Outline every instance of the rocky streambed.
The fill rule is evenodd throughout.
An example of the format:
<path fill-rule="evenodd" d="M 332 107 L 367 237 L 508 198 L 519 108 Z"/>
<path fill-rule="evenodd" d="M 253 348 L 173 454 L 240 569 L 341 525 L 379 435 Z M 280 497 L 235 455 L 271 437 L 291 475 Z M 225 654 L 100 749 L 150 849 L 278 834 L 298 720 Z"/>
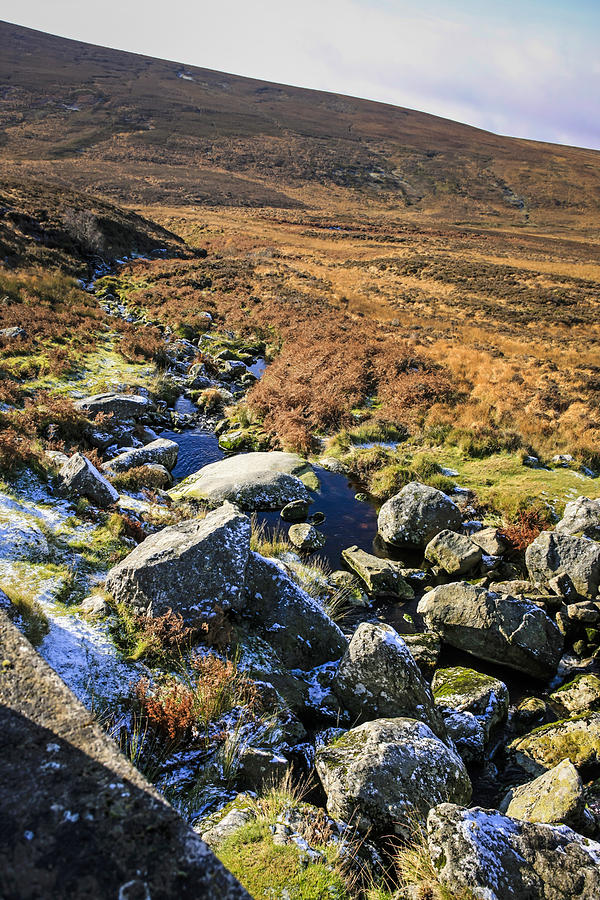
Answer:
<path fill-rule="evenodd" d="M 364 864 L 376 873 L 389 837 L 414 842 L 416 822 L 427 832 L 423 845 L 441 884 L 483 897 L 597 897 L 600 890 L 600 679 L 596 671 L 600 636 L 600 502 L 579 498 L 568 505 L 561 523 L 533 539 L 522 559 L 514 557 L 499 530 L 475 521 L 459 498 L 414 481 L 379 508 L 360 499 L 339 462 L 262 449 L 260 425 L 223 418 L 223 409 L 239 399 L 264 367 L 263 347 L 247 346 L 209 330 L 199 345 L 165 334 L 173 399 L 159 402 L 142 386 L 80 397 L 78 405 L 91 419 L 84 441 L 98 450 L 97 465 L 81 453 L 48 455 L 49 479 L 25 475 L 1 497 L 3 547 L 0 568 L 6 606 L 71 688 L 99 715 L 127 753 L 224 857 L 250 826 L 259 830 L 266 814 L 255 795 L 283 779 L 293 763 L 297 777 L 314 769 L 309 805 L 289 790 L 263 837 L 300 853 L 304 866 L 325 866 L 331 846 L 344 847 L 350 833 L 363 836 Z M 283 535 L 268 533 L 277 522 Z"/>

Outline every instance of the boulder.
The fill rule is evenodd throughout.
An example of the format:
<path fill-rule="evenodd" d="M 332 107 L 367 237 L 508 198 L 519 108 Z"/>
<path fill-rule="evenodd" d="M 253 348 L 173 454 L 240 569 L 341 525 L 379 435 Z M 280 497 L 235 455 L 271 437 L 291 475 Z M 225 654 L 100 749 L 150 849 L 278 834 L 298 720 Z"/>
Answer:
<path fill-rule="evenodd" d="M 449 575 L 461 575 L 470 571 L 482 561 L 482 550 L 470 538 L 448 530 L 442 530 L 427 545 L 424 556 L 427 560 L 439 566 Z"/>
<path fill-rule="evenodd" d="M 600 500 L 582 496 L 566 504 L 563 517 L 555 527 L 555 532 L 578 536 L 585 536 L 600 541 Z"/>
<path fill-rule="evenodd" d="M 240 609 L 244 601 L 243 585 L 250 549 L 250 520 L 230 504 L 226 503 L 203 518 L 189 520 L 167 527 L 145 539 L 121 562 L 110 570 L 106 579 L 106 589 L 117 600 L 131 607 L 139 614 L 161 616 L 169 609 L 181 614 L 186 624 L 194 624 L 211 614 L 215 607 Z"/>
<path fill-rule="evenodd" d="M 479 547 L 480 547 L 484 554 L 491 556 L 499 556 L 503 554 L 507 548 L 507 544 L 498 528 L 490 527 L 481 530 L 470 535 L 471 541 Z"/>
<path fill-rule="evenodd" d="M 115 489 L 87 458 L 80 453 L 76 453 L 60 468 L 59 477 L 65 490 L 69 493 L 83 496 L 99 507 L 106 508 L 116 503 L 120 496 Z"/>
<path fill-rule="evenodd" d="M 238 455 L 209 464 L 187 478 L 169 492 L 173 499 L 191 499 L 206 500 L 213 505 L 229 500 L 248 510 L 279 509 L 296 500 L 312 502 L 307 486 L 312 490 L 318 489 L 318 482 L 310 465 L 296 454 L 274 451 L 270 452 L 254 452 Z"/>
<path fill-rule="evenodd" d="M 315 765 L 327 797 L 327 810 L 334 818 L 349 822 L 363 833 L 370 829 L 377 833 L 394 833 L 407 837 L 413 836 L 416 821 L 423 822 L 429 810 L 443 799 L 451 798 L 460 803 L 468 803 L 471 796 L 471 784 L 463 762 L 456 752 L 437 737 L 425 723 L 409 718 L 387 718 L 365 723 L 345 733 L 331 743 L 317 750 Z"/>
<path fill-rule="evenodd" d="M 378 595 L 389 595 L 404 600 L 414 599 L 414 590 L 403 577 L 400 572 L 400 564 L 384 559 L 379 558 L 360 549 L 355 545 L 342 551 L 342 557 L 349 567 L 361 578 L 369 592 Z"/>
<path fill-rule="evenodd" d="M 417 608 L 429 629 L 439 634 L 444 642 L 484 660 L 506 666 L 540 679 L 547 679 L 555 673 L 562 653 L 563 638 L 556 626 L 541 609 L 529 600 L 494 593 L 466 582 L 459 582 L 440 586 L 424 594 Z"/>
<path fill-rule="evenodd" d="M 23 340 L 28 337 L 28 332 L 24 328 L 17 326 L 13 326 L 1 329 L 0 330 L 0 339 L 7 341 L 13 341 L 21 339 Z"/>
<path fill-rule="evenodd" d="M 286 521 L 295 522 L 301 522 L 305 520 L 308 515 L 310 505 L 307 501 L 299 500 L 287 504 L 283 508 L 280 513 L 281 518 Z"/>
<path fill-rule="evenodd" d="M 313 526 L 307 523 L 295 524 L 289 528 L 289 538 L 294 547 L 301 551 L 308 552 L 313 552 L 322 548 L 326 542 L 326 537 L 322 534 Z"/>
<path fill-rule="evenodd" d="M 425 547 L 434 536 L 445 529 L 454 530 L 460 527 L 462 520 L 461 512 L 448 496 L 436 489 L 418 482 L 410 482 L 400 492 L 382 505 L 378 518 L 378 531 L 384 541 L 394 546 Z"/>
<path fill-rule="evenodd" d="M 473 764 L 480 765 L 484 762 L 486 739 L 483 727 L 479 719 L 471 713 L 466 711 L 459 711 L 442 707 L 441 710 L 446 730 L 453 742 L 459 755 L 467 765 Z"/>
<path fill-rule="evenodd" d="M 257 815 L 255 799 L 247 794 L 238 794 L 236 798 L 220 810 L 200 822 L 194 829 L 200 833 L 202 840 L 212 848 L 217 848 L 222 842 L 248 823 L 254 820 Z"/>
<path fill-rule="evenodd" d="M 600 764 L 600 712 L 592 711 L 545 725 L 535 729 L 528 734 L 512 741 L 508 748 L 509 755 L 526 771 L 535 776 L 555 766 L 565 759 L 569 759 L 577 769 Z"/>
<path fill-rule="evenodd" d="M 573 680 L 564 685 L 550 695 L 552 700 L 563 708 L 571 715 L 575 715 L 586 712 L 600 710 L 600 678 L 592 673 L 577 675 Z"/>
<path fill-rule="evenodd" d="M 179 447 L 175 441 L 159 438 L 140 448 L 129 449 L 103 464 L 103 470 L 107 472 L 121 472 L 148 464 L 160 464 L 170 471 L 176 464 Z"/>
<path fill-rule="evenodd" d="M 595 900 L 600 894 L 600 844 L 583 837 L 566 827 L 524 822 L 478 807 L 464 809 L 452 803 L 443 803 L 428 813 L 427 834 L 429 854 L 441 884 L 454 895 L 463 893 L 481 900 L 571 900 Z"/>
<path fill-rule="evenodd" d="M 512 789 L 502 802 L 501 808 L 507 815 L 522 821 L 552 824 L 564 824 L 576 829 L 586 828 L 587 823 L 585 813 L 585 802 L 581 778 L 570 760 L 565 759 L 554 767 L 528 783 Z"/>
<path fill-rule="evenodd" d="M 237 776 L 239 781 L 256 791 L 269 786 L 280 783 L 284 777 L 289 767 L 289 763 L 286 757 L 270 748 L 269 749 L 250 747 L 241 750 L 238 761 Z"/>
<path fill-rule="evenodd" d="M 432 682 L 432 691 L 436 705 L 443 709 L 470 713 L 479 719 L 487 742 L 493 727 L 501 722 L 508 715 L 509 697 L 506 685 L 500 680 L 474 670 L 459 666 L 449 668 L 437 669 Z"/>
<path fill-rule="evenodd" d="M 125 419 L 135 419 L 147 414 L 156 410 L 154 402 L 144 395 L 109 393 L 95 395 L 76 401 L 74 406 L 82 412 L 94 415 L 101 413 L 108 415 L 112 415 L 115 420 L 119 421 Z"/>
<path fill-rule="evenodd" d="M 244 615 L 260 631 L 261 635 L 276 651 L 283 664 L 289 668 L 309 669 L 340 658 L 346 650 L 347 641 L 342 632 L 312 597 L 304 591 L 273 561 L 251 552 L 248 561 L 244 605 Z"/>
<path fill-rule="evenodd" d="M 576 537 L 566 533 L 543 531 L 526 550 L 526 564 L 531 579 L 540 582 L 547 582 L 555 576 L 564 573 L 569 575 L 578 593 L 584 598 L 593 599 L 597 598 L 600 581 L 600 544 L 587 538 Z"/>
<path fill-rule="evenodd" d="M 353 721 L 358 722 L 384 718 L 408 717 L 424 721 L 443 739 L 445 735 L 442 717 L 435 707 L 432 694 L 406 644 L 390 625 L 363 622 L 358 626 L 339 665 L 333 684 L 333 689 L 343 706 L 350 712 Z"/>
<path fill-rule="evenodd" d="M 426 677 L 430 679 L 438 663 L 441 651 L 441 641 L 438 635 L 432 632 L 423 632 L 414 634 L 404 634 L 402 637 L 421 672 Z"/>

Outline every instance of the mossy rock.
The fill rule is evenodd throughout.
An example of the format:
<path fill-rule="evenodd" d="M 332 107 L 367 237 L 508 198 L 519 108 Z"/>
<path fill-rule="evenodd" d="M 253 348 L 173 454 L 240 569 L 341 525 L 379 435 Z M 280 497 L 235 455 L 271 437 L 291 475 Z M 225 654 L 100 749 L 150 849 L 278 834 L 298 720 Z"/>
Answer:
<path fill-rule="evenodd" d="M 570 760 L 578 770 L 600 764 L 600 712 L 591 712 L 565 719 L 536 728 L 528 734 L 511 742 L 508 749 L 509 753 L 522 768 L 536 776 L 549 769 L 566 759 Z"/>

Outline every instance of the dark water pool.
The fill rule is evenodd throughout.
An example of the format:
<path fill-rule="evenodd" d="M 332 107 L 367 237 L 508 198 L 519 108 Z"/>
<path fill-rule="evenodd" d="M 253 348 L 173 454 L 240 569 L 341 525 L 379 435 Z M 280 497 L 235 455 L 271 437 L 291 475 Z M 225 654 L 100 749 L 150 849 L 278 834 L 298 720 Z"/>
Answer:
<path fill-rule="evenodd" d="M 355 495 L 361 488 L 352 483 L 344 476 L 315 467 L 321 486 L 321 492 L 313 494 L 314 499 L 310 508 L 310 513 L 321 512 L 325 514 L 325 521 L 317 527 L 327 538 L 327 545 L 318 553 L 334 568 L 339 568 L 341 561 L 341 551 L 354 544 L 367 551 L 384 555 L 384 549 L 372 546 L 377 530 L 377 511 L 371 503 L 356 501 Z M 179 446 L 178 461 L 173 473 L 176 483 L 205 466 L 224 458 L 225 454 L 219 447 L 217 438 L 211 431 L 191 430 L 179 433 L 165 430 L 160 436 L 175 441 Z M 290 525 L 281 519 L 279 511 L 258 513 L 258 519 L 272 528 L 278 526 L 285 532 Z"/>

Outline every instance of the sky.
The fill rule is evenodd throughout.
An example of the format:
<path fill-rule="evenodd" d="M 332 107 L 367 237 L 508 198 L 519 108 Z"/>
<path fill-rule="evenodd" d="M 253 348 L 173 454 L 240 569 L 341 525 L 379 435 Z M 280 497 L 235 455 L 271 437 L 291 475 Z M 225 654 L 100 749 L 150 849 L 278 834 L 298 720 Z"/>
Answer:
<path fill-rule="evenodd" d="M 0 0 L 0 19 L 71 38 L 250 77 L 383 101 L 439 115 L 506 135 L 600 149 L 600 0 L 355 0 L 150 0 Z"/>

